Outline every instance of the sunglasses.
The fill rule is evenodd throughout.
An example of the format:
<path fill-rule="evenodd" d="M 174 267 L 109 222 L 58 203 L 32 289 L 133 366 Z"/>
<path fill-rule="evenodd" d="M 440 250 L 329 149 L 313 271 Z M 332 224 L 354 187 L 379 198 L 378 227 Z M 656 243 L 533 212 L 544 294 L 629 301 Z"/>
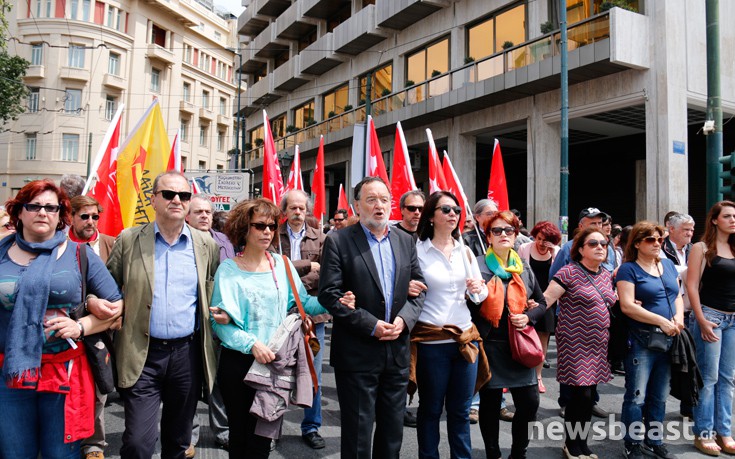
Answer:
<path fill-rule="evenodd" d="M 334 218 L 333 220 L 336 222 L 341 222 L 345 220 L 345 218 Z"/>
<path fill-rule="evenodd" d="M 36 213 L 41 211 L 41 209 L 45 210 L 48 213 L 58 213 L 61 207 L 60 205 L 41 205 L 28 203 L 24 203 L 23 208 L 28 211 Z"/>
<path fill-rule="evenodd" d="M 656 242 L 660 243 L 658 244 L 663 244 L 664 240 L 664 238 L 663 237 L 659 237 L 649 236 L 644 238 L 641 240 L 647 243 L 652 244 Z"/>
<path fill-rule="evenodd" d="M 491 233 L 495 236 L 501 236 L 503 233 L 508 236 L 515 234 L 515 228 L 509 226 L 507 227 L 494 227 L 490 229 Z"/>
<path fill-rule="evenodd" d="M 417 212 L 422 212 L 424 207 L 423 206 L 419 206 L 407 205 L 405 207 L 409 212 L 413 213 L 419 211 Z M 448 213 L 448 210 L 447 212 L 444 213 Z"/>
<path fill-rule="evenodd" d="M 608 245 L 608 241 L 604 241 L 595 239 L 593 239 L 586 242 L 585 241 L 585 245 L 591 248 L 595 248 L 599 246 L 601 246 L 605 249 Z"/>
<path fill-rule="evenodd" d="M 170 190 L 161 190 L 156 193 L 160 193 L 164 199 L 171 201 L 178 195 L 181 202 L 189 202 L 193 193 L 184 191 L 178 192 Z"/>
<path fill-rule="evenodd" d="M 100 217 L 100 215 L 98 214 L 88 214 L 84 213 L 86 214 L 80 214 L 79 217 L 83 220 L 85 221 L 90 219 L 90 218 L 95 221 L 98 221 Z"/>
<path fill-rule="evenodd" d="M 438 207 L 434 210 L 440 210 L 444 214 L 448 214 L 453 211 L 456 215 L 460 215 L 462 209 L 458 206 L 443 205 Z"/>
<path fill-rule="evenodd" d="M 275 232 L 278 227 L 279 226 L 275 223 L 268 224 L 264 223 L 250 223 L 250 226 L 261 232 L 266 230 L 266 228 L 270 230 L 271 232 Z"/>

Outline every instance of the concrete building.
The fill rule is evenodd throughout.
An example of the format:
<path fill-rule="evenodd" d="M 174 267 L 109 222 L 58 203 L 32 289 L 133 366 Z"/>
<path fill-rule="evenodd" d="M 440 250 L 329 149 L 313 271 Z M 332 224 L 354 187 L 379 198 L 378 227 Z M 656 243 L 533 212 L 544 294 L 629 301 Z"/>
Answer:
<path fill-rule="evenodd" d="M 560 172 L 560 70 L 558 13 L 560 0 L 242 0 L 247 9 L 238 19 L 238 31 L 252 40 L 242 59 L 249 86 L 243 109 L 251 151 L 247 153 L 250 166 L 256 170 L 256 188 L 262 163 L 257 139 L 262 138 L 262 107 L 269 113 L 280 154 L 288 158 L 297 142 L 300 146 L 304 171 L 313 169 L 320 134 L 325 135 L 327 179 L 332 184 L 329 210 L 334 210 L 340 181 L 350 190 L 349 173 L 354 122 L 365 119 L 365 87 L 370 74 L 372 110 L 389 169 L 396 122 L 401 120 L 410 148 L 416 181 L 427 192 L 427 142 L 424 128 L 431 128 L 439 150 L 447 149 L 471 201 L 486 194 L 494 138 L 500 139 L 512 207 L 520 209 L 529 227 L 540 220 L 558 221 Z M 680 0 L 630 0 L 631 10 L 615 8 L 605 11 L 602 0 L 566 0 L 569 27 L 570 183 L 569 203 L 570 225 L 575 226 L 579 209 L 594 205 L 612 214 L 617 223 L 630 223 L 642 218 L 661 220 L 668 210 L 688 211 L 699 218 L 704 214 L 704 136 L 699 132 L 705 118 L 706 92 L 705 3 Z M 725 121 L 735 113 L 735 47 L 735 30 L 721 22 L 722 103 Z M 725 124 L 725 154 L 735 150 L 735 123 Z M 720 20 L 735 17 L 735 2 L 720 1 Z"/>
<path fill-rule="evenodd" d="M 227 153 L 233 146 L 236 91 L 233 47 L 237 47 L 235 16 L 215 13 L 210 5 L 192 0 L 105 0 L 30 0 L 16 1 L 10 14 L 8 51 L 22 56 L 32 63 L 24 80 L 30 90 L 26 112 L 0 136 L 0 201 L 4 201 L 31 180 L 47 177 L 58 180 L 62 174 L 71 173 L 87 176 L 87 160 L 95 155 L 119 103 L 125 103 L 122 119 L 123 136 L 133 128 L 155 97 L 159 99 L 170 142 L 181 128 L 182 161 L 187 169 L 221 169 L 227 166 Z"/>

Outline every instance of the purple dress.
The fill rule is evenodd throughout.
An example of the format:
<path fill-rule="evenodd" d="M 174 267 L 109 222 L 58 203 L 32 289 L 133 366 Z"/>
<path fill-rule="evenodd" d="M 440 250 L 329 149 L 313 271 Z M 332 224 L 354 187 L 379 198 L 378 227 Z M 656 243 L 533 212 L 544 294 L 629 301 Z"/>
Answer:
<path fill-rule="evenodd" d="M 560 269 L 553 278 L 567 291 L 559 300 L 559 312 L 556 332 L 558 359 L 557 382 L 574 386 L 588 386 L 606 382 L 612 379 L 607 357 L 610 321 L 608 306 L 613 304 L 615 299 L 610 272 L 601 267 L 596 274 L 575 263 L 571 263 Z"/>

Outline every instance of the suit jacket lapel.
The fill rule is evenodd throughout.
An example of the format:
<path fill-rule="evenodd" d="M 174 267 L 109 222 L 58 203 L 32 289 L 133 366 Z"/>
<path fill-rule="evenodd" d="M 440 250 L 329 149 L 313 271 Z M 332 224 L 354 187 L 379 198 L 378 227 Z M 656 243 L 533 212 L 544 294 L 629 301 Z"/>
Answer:
<path fill-rule="evenodd" d="M 353 234 L 351 239 L 355 242 L 362 257 L 370 273 L 382 296 L 386 296 L 382 288 L 376 264 L 371 252 L 369 243 L 361 225 L 358 223 L 350 227 Z"/>
<path fill-rule="evenodd" d="M 207 280 L 207 271 L 208 263 L 205 258 L 206 254 L 206 246 L 202 234 L 197 232 L 199 231 L 194 228 L 190 227 L 190 232 L 192 236 L 192 245 L 195 257 L 195 261 L 198 277 L 198 288 L 201 300 L 203 292 L 206 297 L 205 281 Z"/>
<path fill-rule="evenodd" d="M 389 237 L 391 244 L 391 249 L 393 253 L 395 266 L 394 271 L 394 282 L 393 289 L 394 297 L 395 299 L 396 286 L 399 285 L 399 279 L 402 274 L 402 270 L 398 267 L 404 266 L 408 266 L 408 264 L 404 264 L 402 259 L 403 255 L 402 251 L 398 249 L 400 246 L 399 237 L 396 231 L 392 231 L 389 233 Z"/>
<path fill-rule="evenodd" d="M 151 295 L 153 294 L 153 290 L 155 269 L 155 232 L 153 223 L 149 223 L 143 228 L 139 234 L 138 241 L 143 263 L 143 268 L 145 269 Z"/>

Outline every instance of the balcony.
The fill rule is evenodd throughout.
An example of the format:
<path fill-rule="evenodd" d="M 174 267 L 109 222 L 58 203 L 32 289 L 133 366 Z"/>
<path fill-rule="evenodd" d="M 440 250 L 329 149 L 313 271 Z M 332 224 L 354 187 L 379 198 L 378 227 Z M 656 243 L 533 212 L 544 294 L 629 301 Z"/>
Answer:
<path fill-rule="evenodd" d="M 237 30 L 243 35 L 254 37 L 261 33 L 269 24 L 269 18 L 258 15 L 253 8 L 248 7 L 240 16 L 238 20 Z"/>
<path fill-rule="evenodd" d="M 376 5 L 376 22 L 381 27 L 385 27 L 397 30 L 401 30 L 415 23 L 441 9 L 449 6 L 450 2 L 446 0 L 377 0 Z"/>
<path fill-rule="evenodd" d="M 262 69 L 267 66 L 267 59 L 255 57 L 256 50 L 251 48 L 249 49 L 242 49 L 241 51 L 243 54 L 243 59 L 242 72 L 246 74 L 255 73 L 259 72 Z"/>
<path fill-rule="evenodd" d="M 66 66 L 61 68 L 59 73 L 59 77 L 66 80 L 70 80 L 86 82 L 90 81 L 90 71 L 86 69 L 82 68 L 70 67 Z"/>
<path fill-rule="evenodd" d="M 41 65 L 30 65 L 27 69 L 24 78 L 27 79 L 38 79 L 45 78 L 45 66 Z"/>
<path fill-rule="evenodd" d="M 274 70 L 272 76 L 275 90 L 282 91 L 292 91 L 305 84 L 310 81 L 311 78 L 300 75 L 299 70 L 299 63 L 300 59 L 299 56 L 295 56 Z"/>
<path fill-rule="evenodd" d="M 303 2 L 295 2 L 283 13 L 275 20 L 275 34 L 277 38 L 294 40 L 298 40 L 302 37 L 307 36 L 315 30 L 317 26 L 318 20 L 303 16 Z"/>
<path fill-rule="evenodd" d="M 161 11 L 163 17 L 170 18 L 177 21 L 185 27 L 191 27 L 199 24 L 197 17 L 194 13 L 182 7 L 183 4 L 188 6 L 191 2 L 187 0 L 143 0 L 148 4 Z"/>
<path fill-rule="evenodd" d="M 185 100 L 180 100 L 179 104 L 179 108 L 180 112 L 189 114 L 190 115 L 194 115 L 196 112 L 196 108 L 194 104 Z"/>
<path fill-rule="evenodd" d="M 127 89 L 127 84 L 126 79 L 119 76 L 107 73 L 103 77 L 103 85 L 110 88 L 120 91 Z"/>
<path fill-rule="evenodd" d="M 199 119 L 202 120 L 210 121 L 210 122 L 214 119 L 214 115 L 213 111 L 203 107 L 199 109 Z"/>
<path fill-rule="evenodd" d="M 231 117 L 226 115 L 218 114 L 217 117 L 217 124 L 221 126 L 231 126 L 233 125 L 233 121 Z"/>
<path fill-rule="evenodd" d="M 250 6 L 256 14 L 263 16 L 279 17 L 291 4 L 291 0 L 253 0 Z"/>
<path fill-rule="evenodd" d="M 289 42 L 285 40 L 279 39 L 275 36 L 275 28 L 272 22 L 268 27 L 261 32 L 251 43 L 251 47 L 254 51 L 254 57 L 265 58 L 263 59 L 274 58 L 289 49 Z"/>
<path fill-rule="evenodd" d="M 273 78 L 263 78 L 263 79 L 249 87 L 247 93 L 247 101 L 246 106 L 253 107 L 259 107 L 263 105 L 267 105 L 280 98 L 282 94 L 276 91 L 273 86 Z"/>
<path fill-rule="evenodd" d="M 300 58 L 301 72 L 314 75 L 320 75 L 341 64 L 345 60 L 332 51 L 333 47 L 334 34 L 330 32 L 326 34 L 310 45 L 299 54 Z"/>
<path fill-rule="evenodd" d="M 327 19 L 342 8 L 344 4 L 344 0 L 303 0 L 304 5 L 303 10 L 306 16 L 322 19 Z"/>
<path fill-rule="evenodd" d="M 375 5 L 368 5 L 334 29 L 334 47 L 335 51 L 352 55 L 356 55 L 364 51 L 386 39 L 387 34 L 376 26 L 375 17 Z"/>
<path fill-rule="evenodd" d="M 164 63 L 172 66 L 175 62 L 175 57 L 173 52 L 158 45 L 154 44 L 147 44 L 147 57 L 151 60 L 156 60 Z"/>

